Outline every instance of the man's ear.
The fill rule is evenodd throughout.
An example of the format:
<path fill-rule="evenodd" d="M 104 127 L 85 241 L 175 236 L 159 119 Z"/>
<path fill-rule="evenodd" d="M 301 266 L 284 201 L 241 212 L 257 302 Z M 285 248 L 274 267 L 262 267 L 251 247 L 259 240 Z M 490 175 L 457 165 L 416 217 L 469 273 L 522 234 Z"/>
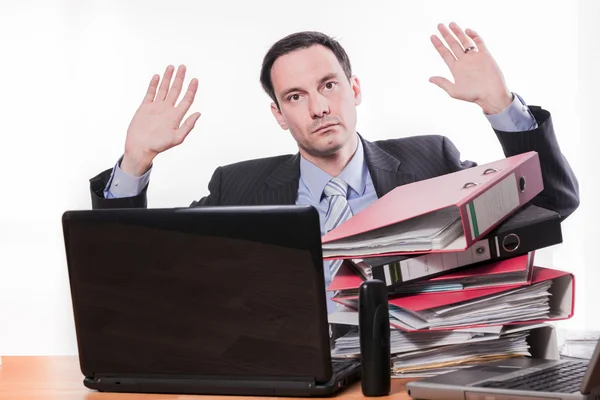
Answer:
<path fill-rule="evenodd" d="M 284 117 L 278 107 L 273 101 L 271 104 L 271 110 L 273 115 L 283 130 L 288 130 L 288 127 Z"/>
<path fill-rule="evenodd" d="M 350 79 L 350 84 L 352 89 L 354 93 L 355 103 L 356 106 L 360 105 L 362 100 L 362 92 L 359 79 L 354 75 L 352 75 Z"/>

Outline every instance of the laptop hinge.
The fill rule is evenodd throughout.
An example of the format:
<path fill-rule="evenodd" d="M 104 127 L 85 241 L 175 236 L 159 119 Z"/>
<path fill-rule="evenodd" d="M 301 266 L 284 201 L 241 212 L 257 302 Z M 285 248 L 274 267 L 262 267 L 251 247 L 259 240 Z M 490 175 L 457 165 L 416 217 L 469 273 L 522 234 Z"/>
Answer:
<path fill-rule="evenodd" d="M 315 388 L 317 383 L 314 377 L 276 377 L 262 376 L 256 377 L 224 376 L 177 375 L 161 374 L 121 374 L 117 375 L 113 374 L 100 374 L 96 373 L 92 375 L 92 380 L 98 383 L 109 383 L 118 384 L 119 382 L 146 381 L 153 380 L 167 383 L 171 382 L 175 383 L 188 382 L 202 382 L 208 385 L 213 385 L 217 386 L 230 384 L 233 382 L 238 385 L 242 384 L 252 386 L 268 386 L 274 384 Z"/>
<path fill-rule="evenodd" d="M 295 394 L 299 395 L 311 393 L 318 388 L 314 380 L 286 380 L 276 379 L 272 380 L 260 379 L 255 380 L 239 379 L 205 379 L 191 378 L 183 379 L 174 377 L 168 378 L 142 377 L 130 378 L 107 377 L 97 378 L 94 382 L 84 385 L 90 388 L 105 391 L 151 393 L 157 392 L 185 394 L 260 395 L 278 396 L 284 394 Z"/>

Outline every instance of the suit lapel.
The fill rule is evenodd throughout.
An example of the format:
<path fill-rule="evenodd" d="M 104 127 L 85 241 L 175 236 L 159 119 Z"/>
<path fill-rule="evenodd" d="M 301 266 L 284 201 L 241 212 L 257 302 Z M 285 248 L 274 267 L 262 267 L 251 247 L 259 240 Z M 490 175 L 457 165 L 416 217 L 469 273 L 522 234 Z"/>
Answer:
<path fill-rule="evenodd" d="M 365 155 L 365 159 L 378 197 L 381 197 L 398 186 L 414 182 L 415 178 L 414 174 L 400 171 L 401 163 L 400 161 L 386 152 L 376 145 L 364 139 L 359 134 L 359 137 L 363 144 Z"/>
<path fill-rule="evenodd" d="M 300 175 L 300 154 L 297 153 L 275 169 L 265 180 L 265 189 L 254 196 L 252 203 L 258 204 L 277 205 L 291 205 L 295 204 L 298 192 L 299 179 Z"/>
<path fill-rule="evenodd" d="M 274 170 L 265 180 L 265 189 L 256 193 L 250 201 L 250 204 L 281 205 L 294 205 L 297 199 L 300 173 L 300 156 L 298 152 Z M 359 134 L 359 138 L 362 142 L 365 154 L 365 160 L 378 197 L 381 197 L 397 187 L 415 181 L 415 174 L 399 171 L 402 163 L 378 146 L 364 139 Z"/>

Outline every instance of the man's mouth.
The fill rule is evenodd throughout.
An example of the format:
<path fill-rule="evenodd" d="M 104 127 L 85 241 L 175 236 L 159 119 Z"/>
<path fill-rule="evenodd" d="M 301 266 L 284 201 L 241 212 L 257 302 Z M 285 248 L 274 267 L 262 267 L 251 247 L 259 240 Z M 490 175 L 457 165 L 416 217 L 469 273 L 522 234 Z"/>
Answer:
<path fill-rule="evenodd" d="M 317 128 L 313 133 L 318 133 L 330 127 L 338 125 L 337 123 L 327 123 Z"/>

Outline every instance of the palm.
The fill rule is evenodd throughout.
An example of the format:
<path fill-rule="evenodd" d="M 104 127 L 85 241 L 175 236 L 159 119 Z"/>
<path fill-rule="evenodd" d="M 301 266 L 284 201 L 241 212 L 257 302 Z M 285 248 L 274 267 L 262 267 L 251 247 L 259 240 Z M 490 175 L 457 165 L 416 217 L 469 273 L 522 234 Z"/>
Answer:
<path fill-rule="evenodd" d="M 483 92 L 490 87 L 496 88 L 498 82 L 494 82 L 495 78 L 500 72 L 491 58 L 485 52 L 478 52 L 473 54 L 467 59 L 462 59 L 456 62 L 451 70 L 454 81 L 454 85 L 452 91 L 453 97 L 470 102 L 474 102 L 483 96 Z"/>
<path fill-rule="evenodd" d="M 146 95 L 142 103 L 136 112 L 128 128 L 126 143 L 126 152 L 148 154 L 152 157 L 181 143 L 192 129 L 200 114 L 196 113 L 189 116 L 182 125 L 181 122 L 193 102 L 197 88 L 197 80 L 193 79 L 190 83 L 187 91 L 177 107 L 175 104 L 180 94 L 185 74 L 185 66 L 180 67 L 171 88 L 169 87 L 174 68 L 169 66 L 158 89 L 158 82 L 159 78 L 156 74 L 151 81 Z"/>
<path fill-rule="evenodd" d="M 181 136 L 177 134 L 181 121 L 173 107 L 163 102 L 159 103 L 149 103 L 141 105 L 134 116 L 129 127 L 128 131 L 135 133 L 131 136 L 131 140 L 137 142 L 143 142 L 147 150 L 157 154 L 167 150 L 175 146 L 180 143 Z"/>

